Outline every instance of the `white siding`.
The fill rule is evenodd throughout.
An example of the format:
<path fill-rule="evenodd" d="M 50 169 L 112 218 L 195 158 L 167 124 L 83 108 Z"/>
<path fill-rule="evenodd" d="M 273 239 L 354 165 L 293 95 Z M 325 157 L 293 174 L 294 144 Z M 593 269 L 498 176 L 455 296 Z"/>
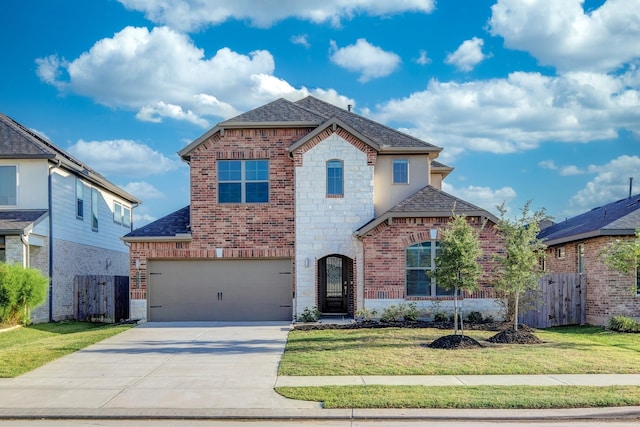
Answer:
<path fill-rule="evenodd" d="M 5 165 L 17 165 L 17 206 L 1 207 L 0 208 L 12 209 L 48 209 L 48 203 L 47 179 L 48 169 L 48 160 L 16 160 L 2 159 L 0 164 Z"/>
<path fill-rule="evenodd" d="M 128 227 L 113 222 L 113 203 L 114 199 L 126 206 L 131 206 L 108 191 L 98 188 L 99 192 L 98 227 L 98 231 L 92 231 L 91 212 L 91 191 L 92 185 L 87 181 L 83 181 L 84 217 L 80 219 L 76 217 L 76 177 L 56 168 L 52 176 L 53 212 L 52 217 L 54 238 L 76 243 L 122 252 L 128 252 L 128 249 L 119 238 L 130 231 Z"/>
<path fill-rule="evenodd" d="M 304 308 L 316 306 L 316 267 L 318 259 L 331 254 L 341 254 L 356 260 L 357 266 L 356 276 L 358 301 L 362 303 L 363 263 L 363 245 L 352 233 L 373 218 L 373 189 L 374 167 L 367 165 L 367 155 L 340 137 L 334 134 L 307 152 L 303 154 L 303 165 L 295 170 L 296 201 L 296 314 L 301 312 Z M 338 159 L 344 161 L 344 198 L 326 198 L 326 162 L 332 159 Z M 305 266 L 305 261 L 308 257 L 310 266 Z"/>

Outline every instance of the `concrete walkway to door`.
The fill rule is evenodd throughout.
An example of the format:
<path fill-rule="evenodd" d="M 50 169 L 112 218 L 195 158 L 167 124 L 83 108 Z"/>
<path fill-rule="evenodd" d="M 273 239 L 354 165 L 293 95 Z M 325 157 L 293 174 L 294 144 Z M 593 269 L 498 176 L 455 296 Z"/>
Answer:
<path fill-rule="evenodd" d="M 162 410 L 179 409 L 228 409 L 319 408 L 319 404 L 286 399 L 274 392 L 279 362 L 285 347 L 290 324 L 286 322 L 234 323 L 216 322 L 177 322 L 173 323 L 147 323 L 57 360 L 22 376 L 10 379 L 0 379 L 0 415 L 5 416 L 11 413 L 49 413 L 53 409 L 58 413 L 111 413 L 128 409 Z"/>

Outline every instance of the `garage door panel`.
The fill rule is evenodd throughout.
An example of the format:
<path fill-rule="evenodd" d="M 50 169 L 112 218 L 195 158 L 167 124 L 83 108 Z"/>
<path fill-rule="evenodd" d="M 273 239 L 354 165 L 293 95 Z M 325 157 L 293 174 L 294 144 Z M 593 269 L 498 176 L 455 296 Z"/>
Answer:
<path fill-rule="evenodd" d="M 153 321 L 200 321 L 227 320 L 231 321 L 254 320 L 292 320 L 292 289 L 291 260 L 167 260 L 149 262 L 149 318 Z"/>

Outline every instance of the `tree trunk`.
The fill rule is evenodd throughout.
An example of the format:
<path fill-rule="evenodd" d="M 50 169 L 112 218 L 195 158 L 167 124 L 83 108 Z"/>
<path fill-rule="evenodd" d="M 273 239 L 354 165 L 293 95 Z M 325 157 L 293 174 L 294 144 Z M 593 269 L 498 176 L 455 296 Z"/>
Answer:
<path fill-rule="evenodd" d="M 454 334 L 457 335 L 458 333 L 458 313 L 459 315 L 458 309 L 457 290 L 458 290 L 457 286 L 454 286 Z"/>
<path fill-rule="evenodd" d="M 519 298 L 520 294 L 517 290 L 514 294 L 514 331 L 518 332 L 518 320 L 519 302 Z"/>

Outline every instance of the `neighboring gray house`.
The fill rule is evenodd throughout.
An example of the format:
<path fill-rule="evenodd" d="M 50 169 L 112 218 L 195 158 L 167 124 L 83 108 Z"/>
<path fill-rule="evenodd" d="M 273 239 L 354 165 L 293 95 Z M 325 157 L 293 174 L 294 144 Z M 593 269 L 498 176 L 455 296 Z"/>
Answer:
<path fill-rule="evenodd" d="M 132 209 L 141 202 L 109 181 L 44 138 L 0 112 L 0 262 L 15 263 L 41 270 L 51 281 L 50 291 L 46 302 L 33 312 L 33 320 L 37 322 L 75 318 L 77 302 L 74 287 L 74 277 L 84 275 L 128 275 L 128 249 L 119 238 L 132 230 Z"/>

